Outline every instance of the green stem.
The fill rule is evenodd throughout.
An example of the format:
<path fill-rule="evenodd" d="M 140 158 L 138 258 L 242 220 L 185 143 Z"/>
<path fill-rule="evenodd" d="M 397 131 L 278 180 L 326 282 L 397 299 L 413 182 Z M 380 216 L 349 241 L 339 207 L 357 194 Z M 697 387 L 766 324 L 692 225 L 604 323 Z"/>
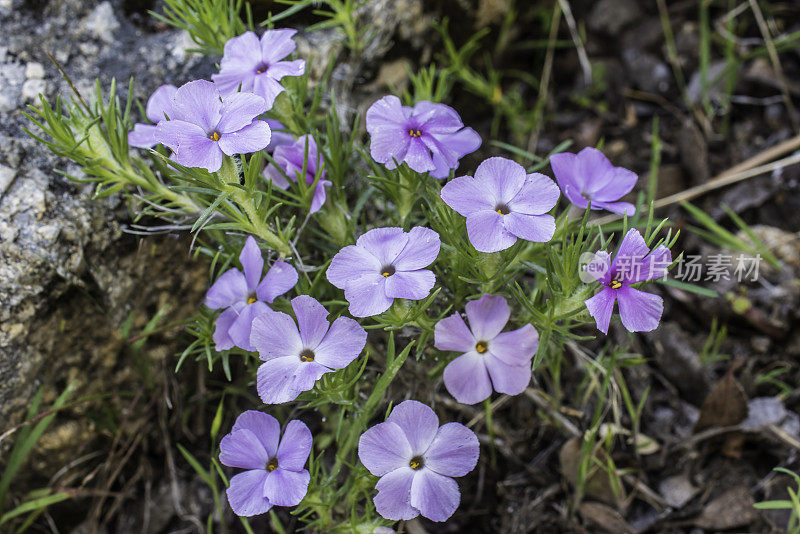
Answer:
<path fill-rule="evenodd" d="M 244 211 L 247 216 L 251 232 L 265 242 L 269 247 L 278 252 L 283 256 L 291 255 L 292 251 L 288 244 L 273 232 L 259 214 L 252 197 L 243 190 L 235 185 L 239 183 L 239 177 L 237 165 L 233 158 L 225 156 L 223 165 L 218 174 L 223 192 L 227 193 L 232 200 Z"/>

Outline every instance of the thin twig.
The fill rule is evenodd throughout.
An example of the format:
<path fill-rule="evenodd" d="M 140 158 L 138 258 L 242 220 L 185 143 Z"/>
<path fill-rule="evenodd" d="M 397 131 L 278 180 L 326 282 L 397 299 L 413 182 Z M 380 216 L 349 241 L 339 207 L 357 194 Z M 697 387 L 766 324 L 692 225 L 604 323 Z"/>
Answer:
<path fill-rule="evenodd" d="M 592 70 L 590 62 L 583 43 L 578 32 L 577 25 L 568 0 L 559 0 L 560 5 L 562 10 L 578 55 L 580 65 L 583 72 L 585 86 L 590 86 L 592 82 Z"/>

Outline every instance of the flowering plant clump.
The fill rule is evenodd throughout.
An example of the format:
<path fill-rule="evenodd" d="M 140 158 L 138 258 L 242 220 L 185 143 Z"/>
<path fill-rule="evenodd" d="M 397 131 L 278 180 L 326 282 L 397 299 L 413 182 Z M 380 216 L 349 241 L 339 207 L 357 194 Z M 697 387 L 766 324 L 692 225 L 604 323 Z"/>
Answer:
<path fill-rule="evenodd" d="M 286 507 L 313 532 L 386 532 L 417 515 L 439 523 L 458 513 L 462 490 L 468 492 L 477 463 L 488 469 L 498 443 L 492 421 L 493 406 L 531 396 L 558 407 L 564 347 L 609 331 L 616 301 L 623 328 L 633 332 L 656 329 L 664 306 L 661 296 L 639 289 L 639 284 L 664 278 L 676 238 L 663 222 L 641 217 L 648 207 L 620 200 L 636 185 L 637 174 L 613 165 L 595 148 L 540 157 L 502 143 L 488 143 L 430 88 L 429 74 L 414 76 L 407 95 L 384 95 L 367 108 L 364 129 L 355 118 L 348 127 L 325 78 L 311 87 L 295 43 L 296 30 L 273 28 L 278 19 L 269 18 L 260 36 L 233 11 L 212 37 L 187 24 L 205 52 L 222 51 L 219 71 L 211 79 L 159 87 L 146 103 L 147 124 L 136 123 L 114 94 L 87 107 L 78 98 L 66 113 L 44 100 L 32 117 L 51 150 L 76 160 L 100 196 L 125 190 L 137 215 L 169 219 L 176 229 L 190 228 L 197 255 L 210 260 L 211 275 L 205 302 L 185 327 L 193 338 L 177 365 L 193 358 L 219 375 L 215 377 L 219 403 L 211 434 L 220 464 L 245 471 L 232 474 L 212 459 L 204 478 L 218 496 L 227 484 L 227 503 L 235 514 L 247 518 L 268 512 L 273 525 L 282 520 L 272 507 Z M 587 209 L 576 218 L 565 199 L 581 208 L 604 209 L 627 217 L 601 225 Z M 235 419 L 230 433 L 217 442 L 217 430 Z M 606 244 L 623 236 L 613 260 Z M 224 520 L 221 508 L 207 524 Z"/>

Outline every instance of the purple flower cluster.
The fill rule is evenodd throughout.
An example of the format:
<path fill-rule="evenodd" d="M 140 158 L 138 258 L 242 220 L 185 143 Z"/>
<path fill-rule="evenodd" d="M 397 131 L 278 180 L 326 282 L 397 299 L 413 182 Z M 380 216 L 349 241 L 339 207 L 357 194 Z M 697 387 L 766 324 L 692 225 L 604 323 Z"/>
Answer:
<path fill-rule="evenodd" d="M 550 156 L 550 163 L 559 186 L 571 203 L 581 208 L 586 208 L 591 200 L 592 210 L 605 209 L 614 213 L 631 215 L 635 214 L 635 206 L 626 202 L 619 202 L 619 199 L 631 191 L 638 179 L 637 175 L 631 171 L 620 167 L 614 167 L 601 151 L 587 146 L 577 154 L 561 153 Z"/>
<path fill-rule="evenodd" d="M 479 444 L 476 434 L 460 423 L 449 423 L 439 426 L 439 421 L 434 411 L 426 405 L 413 400 L 407 400 L 397 405 L 386 420 L 368 429 L 359 439 L 358 452 L 362 464 L 374 475 L 381 478 L 376 485 L 378 492 L 373 501 L 379 514 L 389 520 L 407 520 L 421 515 L 434 521 L 445 521 L 454 513 L 460 501 L 460 492 L 454 478 L 463 476 L 473 470 L 479 457 Z"/>
<path fill-rule="evenodd" d="M 496 252 L 511 247 L 519 239 L 536 242 L 546 242 L 553 238 L 555 230 L 555 218 L 547 213 L 558 203 L 559 191 L 555 183 L 544 175 L 538 173 L 526 174 L 525 169 L 517 163 L 501 157 L 492 157 L 482 162 L 477 169 L 474 177 L 466 176 L 453 179 L 442 188 L 441 197 L 446 204 L 465 217 L 469 239 L 476 250 L 483 252 Z"/>
<path fill-rule="evenodd" d="M 326 201 L 326 192 L 325 188 L 330 186 L 331 182 L 325 179 L 325 172 L 322 168 L 322 161 L 315 141 L 311 135 L 304 135 L 291 143 L 276 147 L 273 156 L 276 164 L 269 164 L 264 171 L 266 175 L 278 188 L 286 190 L 289 186 L 287 178 L 293 181 L 304 178 L 302 176 L 305 162 L 305 184 L 310 185 L 315 184 L 309 212 L 313 214 L 319 210 Z"/>
<path fill-rule="evenodd" d="M 250 335 L 252 323 L 256 316 L 269 310 L 267 304 L 271 304 L 275 298 L 285 293 L 294 287 L 298 279 L 297 271 L 290 265 L 281 261 L 276 261 L 263 278 L 261 278 L 264 262 L 259 248 L 254 238 L 248 237 L 239 257 L 244 273 L 236 268 L 229 269 L 220 276 L 207 292 L 205 304 L 212 309 L 224 309 L 215 322 L 214 342 L 218 351 L 227 350 L 235 346 L 251 351 L 255 349 L 250 344 Z"/>
<path fill-rule="evenodd" d="M 667 269 L 671 263 L 671 252 L 661 244 L 651 251 L 637 229 L 630 229 L 624 237 L 613 260 L 607 252 L 599 251 L 585 269 L 589 273 L 604 286 L 600 292 L 585 301 L 588 311 L 595 320 L 599 330 L 607 334 L 615 302 L 619 302 L 619 313 L 624 327 L 629 331 L 652 331 L 658 326 L 663 310 L 663 299 L 659 296 L 633 288 L 632 284 L 660 278 L 667 274 Z M 636 265 L 636 269 L 631 269 L 630 265 Z"/>
<path fill-rule="evenodd" d="M 367 317 L 385 312 L 392 304 L 395 298 L 418 300 L 427 297 L 435 282 L 435 274 L 425 268 L 435 260 L 440 251 L 440 240 L 437 233 L 425 227 L 414 227 L 408 233 L 397 227 L 374 228 L 360 236 L 355 244 L 343 248 L 333 258 L 326 274 L 329 281 L 335 286 L 344 290 L 345 297 L 350 304 L 350 314 L 359 317 Z"/>
<path fill-rule="evenodd" d="M 293 299 L 291 303 L 297 322 L 283 312 L 266 312 L 254 319 L 249 341 L 265 362 L 259 367 L 257 375 L 257 390 L 263 401 L 269 404 L 285 403 L 294 400 L 299 394 L 312 388 L 317 380 L 325 374 L 348 366 L 362 351 L 366 343 L 367 332 L 353 319 L 340 317 L 329 323 L 327 319 L 329 311 L 311 296 L 302 295 Z"/>
<path fill-rule="evenodd" d="M 436 178 L 446 178 L 451 170 L 458 167 L 460 158 L 476 150 L 481 145 L 481 138 L 473 129 L 464 126 L 457 112 L 450 107 L 442 104 L 425 101 L 417 103 L 414 107 L 402 106 L 399 98 L 391 95 L 382 98 L 370 106 L 366 115 L 366 127 L 371 136 L 370 148 L 373 159 L 391 169 L 404 162 L 413 170 L 420 173 L 428 172 Z"/>
<path fill-rule="evenodd" d="M 284 89 L 279 80 L 287 76 L 301 76 L 305 70 L 304 60 L 283 61 L 297 47 L 292 39 L 296 29 L 267 30 L 260 39 L 251 31 L 231 39 L 226 43 L 219 73 L 212 76 L 214 83 L 203 80 L 192 81 L 178 88 L 167 84 L 156 90 L 147 102 L 146 115 L 152 125 L 136 124 L 128 136 L 129 145 L 138 148 L 150 148 L 160 143 L 172 149 L 172 160 L 186 167 L 204 168 L 210 172 L 216 172 L 222 167 L 223 157 L 274 149 L 287 141 L 286 134 L 281 134 L 280 139 L 272 140 L 271 126 L 284 127 L 276 121 L 261 120 L 257 118 L 273 107 L 275 99 Z"/>
<path fill-rule="evenodd" d="M 435 328 L 435 347 L 440 350 L 461 352 L 462 354 L 449 363 L 443 372 L 444 385 L 457 401 L 467 404 L 474 404 L 488 398 L 493 390 L 510 395 L 516 395 L 525 390 L 531 379 L 531 361 L 538 347 L 538 333 L 530 323 L 514 331 L 502 332 L 510 317 L 510 308 L 503 297 L 485 294 L 478 300 L 467 303 L 466 314 L 470 324 L 469 329 L 460 315 L 456 313 L 438 322 Z"/>
<path fill-rule="evenodd" d="M 247 470 L 232 477 L 227 492 L 228 500 L 235 514 L 246 517 L 265 513 L 275 506 L 296 506 L 305 497 L 310 479 L 310 473 L 304 466 L 312 448 L 312 435 L 307 426 L 299 420 L 292 420 L 287 425 L 282 438 L 279 423 L 274 417 L 258 411 L 248 410 L 239 415 L 230 433 L 223 437 L 220 444 L 220 462 L 227 466 Z"/>

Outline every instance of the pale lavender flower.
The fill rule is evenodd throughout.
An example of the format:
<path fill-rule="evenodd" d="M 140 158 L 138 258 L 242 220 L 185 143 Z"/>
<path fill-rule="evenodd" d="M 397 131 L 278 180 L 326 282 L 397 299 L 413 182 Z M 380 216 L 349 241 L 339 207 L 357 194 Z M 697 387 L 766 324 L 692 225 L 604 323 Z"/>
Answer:
<path fill-rule="evenodd" d="M 385 422 L 375 425 L 360 436 L 358 451 L 361 462 L 373 475 L 381 477 L 376 486 L 378 492 L 374 499 L 377 512 L 388 520 L 408 520 L 420 515 L 437 522 L 445 521 L 454 513 L 460 501 L 459 488 L 453 477 L 461 477 L 473 470 L 479 457 L 479 444 L 477 435 L 461 423 L 446 423 L 440 427 L 438 418 L 431 408 L 417 401 L 408 400 L 396 405 Z"/>
<path fill-rule="evenodd" d="M 221 168 L 224 155 L 244 154 L 264 149 L 269 144 L 271 135 L 269 125 L 255 118 L 267 110 L 263 98 L 250 93 L 235 93 L 221 99 L 214 84 L 205 80 L 197 80 L 184 85 L 176 91 L 172 99 L 173 116 L 167 121 L 162 121 L 157 125 L 156 140 L 174 150 L 172 158 L 176 163 L 188 167 L 202 167 L 213 173 Z"/>
<path fill-rule="evenodd" d="M 171 118 L 173 114 L 172 107 L 172 99 L 178 87 L 168 84 L 161 86 L 153 92 L 147 102 L 145 110 L 146 116 L 151 124 L 137 123 L 128 135 L 128 142 L 130 146 L 138 148 L 151 148 L 159 143 L 156 139 L 157 124 L 161 121 Z"/>
<path fill-rule="evenodd" d="M 244 273 L 236 268 L 232 268 L 223 273 L 207 292 L 205 303 L 210 309 L 225 309 L 216 320 L 213 337 L 218 351 L 226 350 L 236 346 L 249 351 L 255 350 L 250 344 L 250 330 L 254 318 L 265 311 L 269 310 L 268 303 L 272 303 L 274 299 L 290 290 L 298 281 L 298 274 L 292 266 L 282 261 L 276 261 L 262 279 L 263 259 L 259 248 L 254 238 L 249 235 L 239 257 Z"/>
<path fill-rule="evenodd" d="M 468 235 L 473 246 L 480 252 L 495 252 L 509 248 L 520 238 L 528 241 L 546 242 L 553 238 L 555 230 L 555 218 L 547 213 L 558 203 L 559 189 L 551 179 L 540 173 L 527 174 L 524 168 L 516 162 L 500 157 L 492 157 L 482 162 L 477 169 L 474 177 L 466 176 L 453 179 L 442 188 L 441 197 L 446 204 L 465 217 Z"/>
<path fill-rule="evenodd" d="M 308 295 L 302 295 L 293 299 L 291 303 L 297 322 L 285 313 L 269 311 L 258 316 L 253 322 L 250 340 L 264 362 L 257 371 L 257 390 L 263 401 L 270 404 L 284 403 L 295 399 L 300 393 L 312 389 L 316 381 L 325 374 L 348 366 L 362 351 L 366 342 L 367 333 L 355 320 L 345 317 L 339 317 L 330 324 L 327 319 L 328 312 L 323 305 Z"/>
<path fill-rule="evenodd" d="M 278 121 L 273 119 L 264 119 L 270 128 L 272 134 L 270 142 L 264 151 L 268 153 L 273 153 L 274 149 L 280 146 L 293 144 L 295 140 L 293 135 L 285 130 L 285 125 Z"/>
<path fill-rule="evenodd" d="M 263 412 L 248 410 L 239 415 L 230 433 L 223 437 L 220 444 L 220 462 L 226 466 L 241 468 L 247 470 L 232 477 L 227 492 L 229 504 L 237 515 L 247 517 L 265 513 L 275 506 L 296 506 L 305 497 L 310 479 L 310 473 L 304 466 L 312 448 L 312 435 L 307 426 L 300 420 L 293 420 L 288 423 L 281 439 L 280 424 L 275 418 Z"/>
<path fill-rule="evenodd" d="M 397 226 L 372 229 L 359 237 L 356 244 L 342 248 L 333 258 L 326 274 L 329 281 L 335 286 L 343 290 L 350 305 L 350 314 L 359 317 L 367 317 L 382 313 L 388 309 L 396 298 L 419 300 L 427 297 L 435 282 L 435 276 L 432 271 L 423 269 L 437 258 L 440 248 L 440 240 L 437 233 L 425 227 L 414 227 L 407 233 Z"/>
<path fill-rule="evenodd" d="M 586 208 L 591 200 L 591 210 L 605 209 L 614 213 L 631 215 L 635 214 L 635 207 L 627 202 L 619 202 L 619 199 L 631 191 L 638 180 L 637 175 L 628 169 L 613 166 L 601 151 L 591 147 L 586 147 L 577 154 L 567 153 L 554 154 L 550 158 L 550 163 L 557 181 L 562 190 L 571 203 L 581 208 Z"/>
<path fill-rule="evenodd" d="M 211 77 L 223 95 L 228 95 L 239 91 L 252 92 L 260 96 L 265 100 L 267 109 L 271 109 L 277 96 L 286 89 L 279 83 L 284 76 L 301 76 L 305 71 L 305 60 L 282 61 L 295 50 L 296 45 L 292 38 L 298 31 L 293 29 L 266 30 L 260 39 L 251 31 L 230 39 L 224 46 L 223 57 L 220 63 L 220 72 Z"/>
<path fill-rule="evenodd" d="M 652 331 L 658 326 L 663 310 L 663 299 L 659 296 L 638 290 L 630 286 L 636 283 L 660 278 L 667 274 L 667 269 L 672 261 L 671 252 L 661 244 L 651 251 L 637 229 L 630 229 L 623 239 L 613 260 L 607 252 L 600 250 L 584 269 L 605 286 L 602 290 L 594 296 L 584 301 L 591 316 L 596 320 L 597 328 L 607 335 L 615 301 L 619 301 L 619 313 L 624 327 L 629 331 Z"/>
<path fill-rule="evenodd" d="M 460 158 L 476 150 L 481 145 L 481 138 L 473 129 L 464 126 L 457 112 L 447 105 L 425 101 L 417 103 L 413 108 L 402 105 L 398 97 L 391 95 L 382 98 L 371 105 L 366 114 L 366 127 L 371 136 L 370 148 L 373 159 L 391 169 L 404 162 L 413 170 L 420 173 L 428 172 L 436 178 L 446 178 L 451 170 L 458 167 Z"/>
<path fill-rule="evenodd" d="M 317 178 L 317 174 L 322 166 L 322 158 L 318 152 L 316 143 L 312 136 L 304 135 L 291 144 L 277 147 L 274 152 L 273 157 L 277 165 L 270 163 L 265 170 L 266 175 L 278 188 L 286 190 L 289 186 L 287 178 L 295 182 L 303 172 L 304 162 L 306 167 L 305 180 L 306 184 L 311 185 Z M 321 208 L 326 199 L 326 192 L 325 188 L 330 186 L 331 182 L 325 179 L 325 172 L 323 168 L 319 176 L 319 180 L 315 186 L 309 212 L 313 214 Z"/>
<path fill-rule="evenodd" d="M 538 347 L 538 333 L 531 324 L 512 331 L 502 332 L 510 317 L 510 309 L 504 297 L 484 294 L 481 298 L 466 304 L 466 313 L 469 323 L 469 329 L 460 315 L 456 313 L 438 322 L 435 327 L 435 347 L 440 350 L 461 352 L 462 354 L 449 363 L 443 373 L 444 386 L 457 401 L 467 404 L 474 404 L 488 398 L 493 390 L 510 395 L 517 395 L 526 389 L 531 379 L 531 361 Z"/>

